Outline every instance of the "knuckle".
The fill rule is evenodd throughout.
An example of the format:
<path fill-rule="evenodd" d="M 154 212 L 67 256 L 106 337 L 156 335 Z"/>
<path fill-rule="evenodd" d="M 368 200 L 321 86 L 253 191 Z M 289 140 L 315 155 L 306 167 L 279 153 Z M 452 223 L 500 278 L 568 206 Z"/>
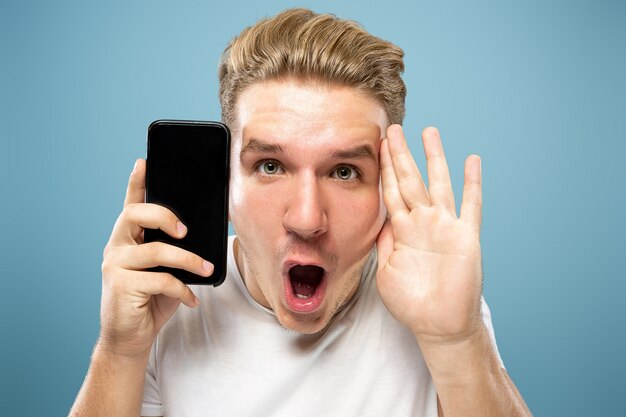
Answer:
<path fill-rule="evenodd" d="M 108 245 L 105 248 L 103 259 L 101 265 L 101 271 L 104 277 L 110 275 L 112 271 L 116 268 L 117 251 L 112 247 Z"/>
<path fill-rule="evenodd" d="M 120 217 L 124 217 L 124 218 L 128 216 L 130 211 L 133 210 L 135 204 L 133 203 L 128 203 L 122 210 Z"/>
<path fill-rule="evenodd" d="M 123 213 L 126 219 L 133 219 L 136 217 L 137 213 L 138 210 L 141 205 L 140 203 L 130 203 L 123 209 Z"/>
<path fill-rule="evenodd" d="M 170 210 L 169 209 L 165 209 L 164 216 L 164 221 L 163 225 L 169 229 L 175 231 L 176 229 L 176 225 L 178 221 L 178 217 Z"/>
<path fill-rule="evenodd" d="M 103 261 L 105 259 L 106 259 L 111 252 L 112 249 L 110 241 L 104 248 L 102 254 Z"/>
<path fill-rule="evenodd" d="M 179 280 L 172 275 L 173 274 L 162 272 L 154 273 L 154 276 L 150 279 L 154 278 L 153 284 L 155 288 L 164 293 L 170 293 L 176 290 L 179 284 L 183 284 Z"/>
<path fill-rule="evenodd" d="M 174 224 L 177 220 L 178 222 L 178 218 L 175 213 L 170 210 L 170 209 L 165 208 L 166 216 L 167 216 L 167 220 Z"/>
<path fill-rule="evenodd" d="M 104 258 L 101 264 L 101 271 L 103 275 L 104 276 L 108 275 L 111 270 L 111 262 Z"/>
<path fill-rule="evenodd" d="M 188 287 L 180 281 L 176 280 L 177 282 L 174 287 L 175 296 L 179 299 L 181 299 L 185 298 L 186 292 Z"/>
<path fill-rule="evenodd" d="M 146 217 L 146 203 L 130 203 L 124 208 L 125 214 L 125 219 L 131 223 L 136 224 L 140 222 L 140 220 Z"/>
<path fill-rule="evenodd" d="M 177 220 L 177 217 L 171 209 L 162 205 L 153 203 L 151 204 L 154 208 L 154 209 L 158 211 L 158 213 L 159 217 L 166 221 Z"/>
<path fill-rule="evenodd" d="M 178 221 L 178 217 L 168 208 L 160 205 L 151 203 L 150 207 L 153 211 L 154 217 L 158 222 L 160 228 L 167 230 L 176 230 L 176 222 Z"/>
<path fill-rule="evenodd" d="M 115 227 L 116 229 L 127 224 L 132 218 L 132 207 L 131 209 L 132 204 L 130 204 L 125 207 L 117 218 L 117 220 L 115 223 Z"/>

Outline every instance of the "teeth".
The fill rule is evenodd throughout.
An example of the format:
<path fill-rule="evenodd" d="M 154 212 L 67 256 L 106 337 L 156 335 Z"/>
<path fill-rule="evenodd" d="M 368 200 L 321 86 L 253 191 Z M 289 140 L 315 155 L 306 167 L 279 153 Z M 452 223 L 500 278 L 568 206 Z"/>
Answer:
<path fill-rule="evenodd" d="M 295 294 L 297 298 L 304 299 L 310 298 L 310 296 L 306 296 L 302 294 Z"/>

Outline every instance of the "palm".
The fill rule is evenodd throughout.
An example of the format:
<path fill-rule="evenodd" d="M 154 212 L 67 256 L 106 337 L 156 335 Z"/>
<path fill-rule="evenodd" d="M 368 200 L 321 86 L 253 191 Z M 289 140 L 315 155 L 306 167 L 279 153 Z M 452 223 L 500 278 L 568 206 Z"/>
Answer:
<path fill-rule="evenodd" d="M 110 329 L 110 339 L 125 341 L 124 348 L 125 352 L 132 354 L 140 353 L 150 348 L 152 342 L 163 326 L 175 312 L 180 305 L 180 301 L 162 294 L 154 295 L 149 295 L 138 293 L 127 295 L 127 299 L 120 303 L 121 307 L 115 312 L 117 325 L 115 329 Z"/>
<path fill-rule="evenodd" d="M 399 131 L 391 128 L 387 140 L 381 147 L 381 160 L 385 201 L 391 218 L 382 230 L 378 240 L 379 260 L 377 283 L 380 296 L 392 315 L 409 327 L 418 337 L 442 340 L 459 337 L 474 330 L 475 320 L 479 313 L 482 278 L 479 236 L 480 222 L 480 194 L 476 195 L 476 173 L 466 170 L 466 183 L 461 217 L 457 219 L 447 168 L 438 137 L 424 137 L 424 146 L 429 166 L 430 194 L 426 189 L 417 168 Z"/>

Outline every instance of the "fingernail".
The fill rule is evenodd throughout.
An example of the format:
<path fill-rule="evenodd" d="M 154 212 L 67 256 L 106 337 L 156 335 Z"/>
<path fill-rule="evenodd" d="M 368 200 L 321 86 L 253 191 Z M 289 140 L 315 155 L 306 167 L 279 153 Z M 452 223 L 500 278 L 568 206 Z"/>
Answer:
<path fill-rule="evenodd" d="M 213 270 L 213 265 L 209 262 L 205 260 L 204 259 L 202 263 L 203 269 L 207 272 L 212 272 Z"/>
<path fill-rule="evenodd" d="M 200 303 L 200 301 L 198 297 L 194 295 L 195 306 L 198 306 Z"/>
<path fill-rule="evenodd" d="M 183 222 L 178 221 L 176 226 L 177 228 L 178 233 L 181 235 L 185 234 L 187 230 L 186 226 L 182 223 Z"/>
<path fill-rule="evenodd" d="M 136 161 L 133 167 L 132 173 L 133 172 L 135 172 L 137 168 L 138 162 L 139 161 Z"/>

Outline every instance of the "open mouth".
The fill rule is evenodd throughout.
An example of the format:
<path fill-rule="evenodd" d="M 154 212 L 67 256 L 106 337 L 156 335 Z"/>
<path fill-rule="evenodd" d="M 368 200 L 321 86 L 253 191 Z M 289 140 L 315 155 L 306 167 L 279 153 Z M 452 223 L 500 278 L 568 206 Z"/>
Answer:
<path fill-rule="evenodd" d="M 321 282 L 325 271 L 321 267 L 312 265 L 296 265 L 289 270 L 289 275 L 294 295 L 298 298 L 303 299 L 308 299 L 313 295 Z"/>
<path fill-rule="evenodd" d="M 288 307 L 295 312 L 304 313 L 309 313 L 314 311 L 322 304 L 324 297 L 326 285 L 325 272 L 324 268 L 314 265 L 295 265 L 288 269 L 285 279 L 285 297 Z"/>

